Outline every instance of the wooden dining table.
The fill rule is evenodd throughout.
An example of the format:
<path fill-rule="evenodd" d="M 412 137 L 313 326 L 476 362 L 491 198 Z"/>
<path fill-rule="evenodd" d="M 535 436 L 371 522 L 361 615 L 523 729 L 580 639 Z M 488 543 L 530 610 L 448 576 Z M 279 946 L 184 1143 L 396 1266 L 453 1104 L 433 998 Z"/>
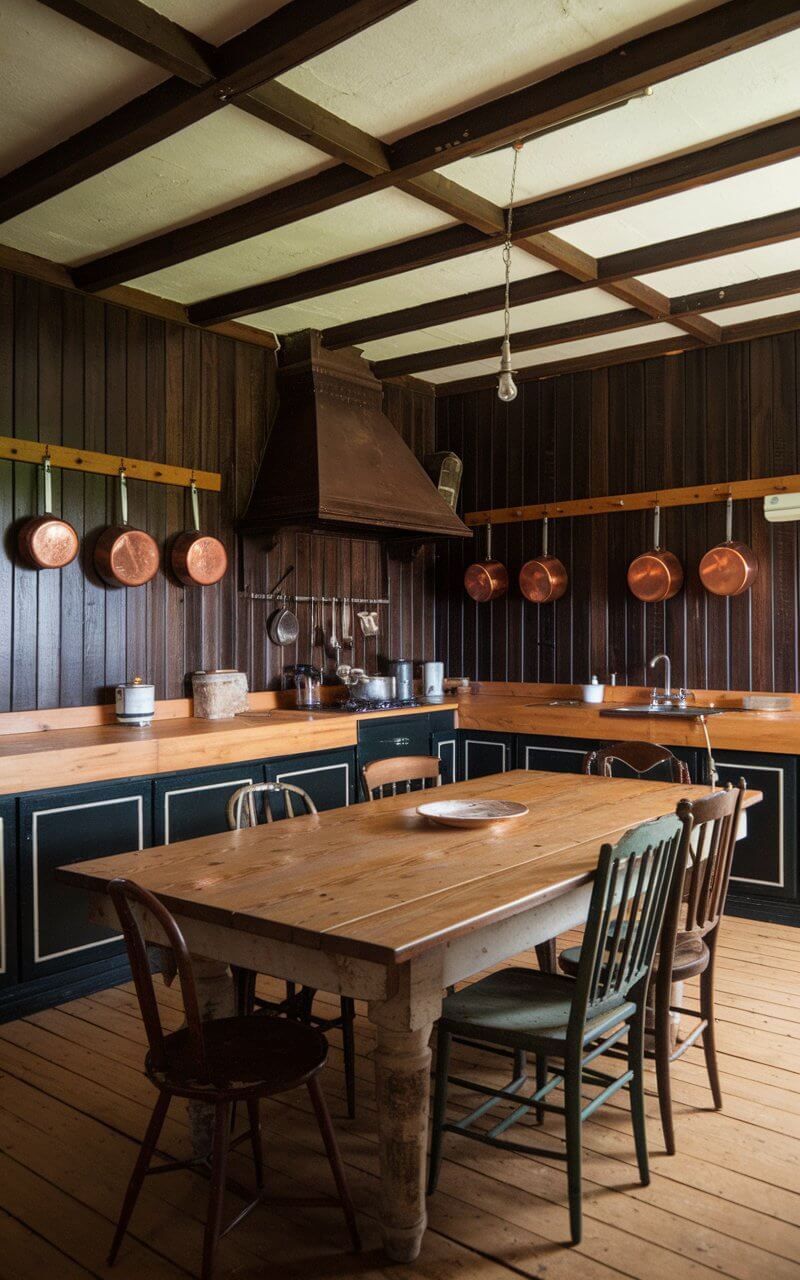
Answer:
<path fill-rule="evenodd" d="M 224 1016 L 234 1011 L 230 964 L 365 1001 L 376 1030 L 375 1073 L 381 1186 L 380 1217 L 385 1251 L 394 1261 L 412 1261 L 419 1252 L 426 1225 L 425 1188 L 432 1027 L 439 1016 L 445 989 L 586 921 L 592 878 L 603 842 L 615 842 L 628 827 L 673 812 L 679 799 L 707 795 L 707 787 L 518 770 L 436 789 L 435 799 L 488 798 L 522 802 L 530 812 L 512 821 L 474 830 L 436 825 L 416 812 L 418 804 L 434 795 L 404 794 L 314 815 L 72 865 L 58 872 L 64 882 L 88 890 L 92 920 L 119 930 L 106 885 L 117 876 L 129 877 L 157 895 L 176 917 L 194 958 L 206 1016 Z M 142 916 L 147 937 L 155 943 L 164 941 L 154 920 Z M 748 792 L 747 804 L 760 800 L 759 792 Z"/>

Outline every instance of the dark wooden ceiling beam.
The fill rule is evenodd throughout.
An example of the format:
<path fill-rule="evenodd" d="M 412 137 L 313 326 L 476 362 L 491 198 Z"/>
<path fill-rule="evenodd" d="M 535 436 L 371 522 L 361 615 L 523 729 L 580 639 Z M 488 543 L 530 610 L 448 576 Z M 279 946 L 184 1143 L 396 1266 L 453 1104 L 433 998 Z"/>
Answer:
<path fill-rule="evenodd" d="M 321 6 L 312 0 L 291 0 L 279 10 L 217 48 L 215 59 L 217 80 L 197 87 L 174 76 L 0 179 L 0 221 L 6 220 L 133 155 L 209 115 L 240 95 L 343 41 L 391 13 L 405 6 L 413 0 L 328 0 Z"/>
<path fill-rule="evenodd" d="M 196 86 L 208 85 L 217 78 L 214 60 L 216 49 L 208 43 L 155 10 L 135 0 L 39 0 L 46 6 L 170 73 Z"/>
<path fill-rule="evenodd" d="M 602 257 L 598 261 L 598 278 L 601 282 L 622 279 L 691 263 L 793 238 L 800 235 L 800 208 L 793 208 L 742 222 L 722 226 Z"/>
<path fill-rule="evenodd" d="M 720 287 L 674 297 L 669 300 L 670 316 L 682 317 L 694 313 L 723 309 L 755 301 L 767 300 L 800 292 L 800 269 L 728 284 Z"/>

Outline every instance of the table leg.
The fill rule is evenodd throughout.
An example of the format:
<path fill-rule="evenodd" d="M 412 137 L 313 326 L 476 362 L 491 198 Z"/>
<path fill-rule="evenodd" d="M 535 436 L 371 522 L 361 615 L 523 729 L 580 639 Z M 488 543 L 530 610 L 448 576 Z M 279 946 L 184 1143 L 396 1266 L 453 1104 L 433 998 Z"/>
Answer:
<path fill-rule="evenodd" d="M 418 1256 L 427 1222 L 425 1194 L 431 1056 L 430 1041 L 433 1024 L 442 1007 L 441 964 L 437 958 L 415 968 L 406 964 L 398 973 L 400 989 L 389 1001 L 369 1004 L 369 1015 L 377 1029 L 375 1068 L 381 1188 L 380 1220 L 385 1251 L 394 1262 L 411 1262 Z"/>
<path fill-rule="evenodd" d="M 209 1020 L 232 1016 L 235 1012 L 234 990 L 231 971 L 228 965 L 222 962 L 192 955 L 192 964 L 198 995 L 201 1019 Z M 215 1111 L 213 1107 L 198 1101 L 189 1101 L 188 1110 L 193 1155 L 202 1157 L 208 1155 L 212 1147 Z"/>

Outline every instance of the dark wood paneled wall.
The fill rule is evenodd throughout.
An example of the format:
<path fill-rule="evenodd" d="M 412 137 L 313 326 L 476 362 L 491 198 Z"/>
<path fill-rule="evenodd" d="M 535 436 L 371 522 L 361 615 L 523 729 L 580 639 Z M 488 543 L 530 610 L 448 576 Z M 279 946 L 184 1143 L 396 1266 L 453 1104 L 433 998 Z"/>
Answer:
<path fill-rule="evenodd" d="M 473 605 L 462 590 L 463 568 L 476 552 L 483 554 L 483 531 L 478 531 L 475 547 L 451 549 L 440 557 L 437 579 L 437 640 L 449 673 L 494 680 L 582 681 L 616 671 L 621 683 L 654 683 L 647 661 L 663 649 L 673 658 L 673 683 L 695 687 L 798 691 L 798 524 L 766 525 L 760 501 L 734 503 L 734 536 L 750 544 L 759 556 L 760 574 L 750 594 L 728 601 L 706 594 L 696 572 L 704 550 L 724 538 L 724 504 L 663 511 L 661 543 L 679 555 L 686 573 L 685 588 L 666 604 L 644 606 L 627 591 L 626 568 L 633 556 L 652 544 L 652 516 L 646 512 L 552 521 L 550 549 L 563 560 L 571 577 L 567 595 L 553 606 L 534 606 L 522 600 L 515 580 L 521 564 L 539 550 L 540 522 L 495 527 L 493 553 L 508 565 L 512 582 L 507 598 L 492 605 Z M 800 419 L 800 333 L 789 333 L 745 343 L 520 384 L 518 399 L 506 408 L 489 389 L 437 399 L 437 448 L 452 448 L 465 462 L 463 510 L 469 510 L 797 472 Z"/>
<path fill-rule="evenodd" d="M 185 696 L 188 673 L 196 669 L 234 666 L 247 671 L 253 688 L 274 686 L 283 663 L 311 657 L 308 612 L 300 613 L 303 630 L 296 651 L 275 649 L 265 636 L 266 606 L 238 596 L 239 575 L 251 590 L 262 593 L 289 563 L 295 563 L 297 593 L 389 594 L 392 606 L 382 611 L 381 650 L 421 658 L 433 653 L 432 552 L 426 551 L 410 566 L 391 561 L 375 541 L 285 534 L 268 556 L 256 540 L 246 541 L 241 566 L 233 522 L 246 504 L 274 406 L 274 357 L 266 350 L 150 317 L 0 271 L 0 434 L 222 471 L 222 494 L 201 494 L 201 520 L 229 548 L 230 572 L 217 587 L 185 589 L 162 571 L 147 587 L 128 591 L 106 587 L 93 573 L 91 551 L 99 531 L 117 516 L 116 482 L 69 472 L 54 475 L 54 507 L 75 525 L 83 541 L 79 558 L 63 571 L 37 573 L 19 565 L 14 546 L 16 524 L 35 511 L 37 480 L 34 466 L 0 462 L 0 524 L 4 538 L 0 554 L 0 711 L 87 704 L 110 700 L 115 683 L 139 673 L 154 680 L 158 698 Z M 173 488 L 130 482 L 130 521 L 150 531 L 163 547 L 191 518 L 185 494 Z M 425 394 L 394 387 L 387 392 L 387 413 L 420 454 L 433 444 L 433 399 Z M 364 657 L 359 636 L 355 659 Z"/>

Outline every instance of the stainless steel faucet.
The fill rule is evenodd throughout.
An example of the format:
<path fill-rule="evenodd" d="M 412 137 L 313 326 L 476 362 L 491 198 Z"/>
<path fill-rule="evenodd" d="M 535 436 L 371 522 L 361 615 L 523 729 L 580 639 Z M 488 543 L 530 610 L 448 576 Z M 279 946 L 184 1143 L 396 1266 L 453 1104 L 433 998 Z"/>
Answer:
<path fill-rule="evenodd" d="M 660 662 L 665 663 L 665 680 L 663 693 L 659 694 L 655 686 L 651 695 L 651 706 L 672 706 L 671 667 L 671 660 L 665 652 L 652 657 L 648 665 L 651 670 Z"/>

